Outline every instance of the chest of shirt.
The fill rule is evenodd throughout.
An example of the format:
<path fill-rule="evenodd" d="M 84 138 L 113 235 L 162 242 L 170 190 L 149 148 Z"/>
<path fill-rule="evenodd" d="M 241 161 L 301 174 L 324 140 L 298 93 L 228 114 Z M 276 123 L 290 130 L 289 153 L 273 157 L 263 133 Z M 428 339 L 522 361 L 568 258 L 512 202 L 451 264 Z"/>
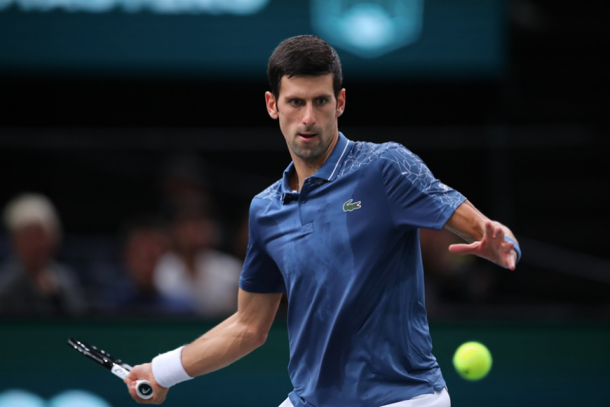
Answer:
<path fill-rule="evenodd" d="M 352 270 L 360 257 L 367 257 L 369 262 L 381 255 L 390 246 L 394 244 L 400 233 L 393 225 L 383 182 L 373 173 L 358 171 L 331 182 L 313 179 L 308 180 L 300 193 L 290 193 L 274 204 L 262 218 L 258 233 L 261 238 L 267 252 L 274 260 L 287 279 L 315 270 L 316 274 L 322 278 L 327 272 L 340 273 Z"/>

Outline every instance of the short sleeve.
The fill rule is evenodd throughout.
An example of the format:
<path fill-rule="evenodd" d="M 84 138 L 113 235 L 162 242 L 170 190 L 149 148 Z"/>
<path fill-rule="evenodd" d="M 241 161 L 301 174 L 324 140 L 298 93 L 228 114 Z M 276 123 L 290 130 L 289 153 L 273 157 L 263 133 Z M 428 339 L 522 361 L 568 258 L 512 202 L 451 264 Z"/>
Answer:
<path fill-rule="evenodd" d="M 437 229 L 441 229 L 454 212 L 466 199 L 463 195 L 436 179 L 422 160 L 416 155 L 401 145 L 392 143 L 392 147 L 382 154 L 380 158 L 382 175 L 393 220 L 398 227 L 409 227 Z"/>
<path fill-rule="evenodd" d="M 240 288 L 247 292 L 258 293 L 282 293 L 286 291 L 284 280 L 282 275 L 277 265 L 265 249 L 264 245 L 258 234 L 256 217 L 257 215 L 256 206 L 253 202 L 250 209 L 249 224 L 249 235 L 247 252 L 243 267 L 239 284 Z"/>

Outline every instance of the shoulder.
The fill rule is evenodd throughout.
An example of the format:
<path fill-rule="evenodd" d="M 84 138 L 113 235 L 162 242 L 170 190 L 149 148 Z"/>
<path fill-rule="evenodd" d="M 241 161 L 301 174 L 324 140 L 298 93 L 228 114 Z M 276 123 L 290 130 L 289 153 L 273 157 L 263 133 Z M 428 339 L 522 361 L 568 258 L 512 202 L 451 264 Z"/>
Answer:
<path fill-rule="evenodd" d="M 25 274 L 23 270 L 18 261 L 13 259 L 9 259 L 0 264 L 0 281 L 4 282 L 15 279 L 17 277 Z"/>
<path fill-rule="evenodd" d="M 22 281 L 27 281 L 27 278 L 19 265 L 16 261 L 10 260 L 0 265 L 0 295 L 10 294 L 14 292 L 16 286 L 20 285 Z"/>
<path fill-rule="evenodd" d="M 235 270 L 241 271 L 242 266 L 242 262 L 237 258 L 227 253 L 223 252 L 213 249 L 207 249 L 201 253 L 200 252 L 202 262 L 213 265 L 215 267 L 219 267 Z"/>
<path fill-rule="evenodd" d="M 409 166 L 416 162 L 422 162 L 417 156 L 401 144 L 394 142 L 381 143 L 381 144 L 366 142 L 354 142 L 354 144 L 345 160 L 341 169 L 338 175 L 340 177 L 372 164 L 377 164 L 382 166 L 393 165 L 400 167 Z"/>
<path fill-rule="evenodd" d="M 252 206 L 256 203 L 262 204 L 256 201 L 262 200 L 265 201 L 275 201 L 281 199 L 281 184 L 282 180 L 280 179 L 255 196 L 252 202 Z"/>
<path fill-rule="evenodd" d="M 174 253 L 170 251 L 162 255 L 155 267 L 154 274 L 155 278 L 167 278 L 168 275 L 173 279 L 179 276 L 186 274 L 186 267 L 183 261 Z"/>
<path fill-rule="evenodd" d="M 231 282 L 239 279 L 243 265 L 241 261 L 235 257 L 226 253 L 212 249 L 207 249 L 199 253 L 198 260 L 198 267 L 200 271 L 208 272 L 217 278 Z"/>
<path fill-rule="evenodd" d="M 249 218 L 250 226 L 256 224 L 259 219 L 273 212 L 281 206 L 282 196 L 281 179 L 276 182 L 258 194 L 252 199 L 249 210 Z"/>

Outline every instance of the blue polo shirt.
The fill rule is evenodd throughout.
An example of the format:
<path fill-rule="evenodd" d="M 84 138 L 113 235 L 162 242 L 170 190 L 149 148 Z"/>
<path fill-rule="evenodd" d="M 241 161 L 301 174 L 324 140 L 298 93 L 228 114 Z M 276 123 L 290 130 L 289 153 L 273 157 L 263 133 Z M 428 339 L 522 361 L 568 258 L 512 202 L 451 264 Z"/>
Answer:
<path fill-rule="evenodd" d="M 376 407 L 431 393 L 445 385 L 438 363 L 431 352 L 432 346 L 424 303 L 424 283 L 418 228 L 441 229 L 457 207 L 465 201 L 464 196 L 436 180 L 420 158 L 398 143 L 378 144 L 348 141 L 340 132 L 338 143 L 324 165 L 312 176 L 305 180 L 300 193 L 291 191 L 290 185 L 293 163 L 286 170 L 282 178 L 253 199 L 250 210 L 248 251 L 240 281 L 242 290 L 255 293 L 288 293 L 289 373 L 295 390 L 288 395 L 295 407 Z"/>

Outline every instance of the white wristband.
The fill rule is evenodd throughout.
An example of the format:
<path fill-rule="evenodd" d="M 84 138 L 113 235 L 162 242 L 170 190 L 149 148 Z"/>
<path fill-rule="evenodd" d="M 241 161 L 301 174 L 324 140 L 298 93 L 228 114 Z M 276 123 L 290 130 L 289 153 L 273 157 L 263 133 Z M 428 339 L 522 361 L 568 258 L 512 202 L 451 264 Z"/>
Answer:
<path fill-rule="evenodd" d="M 167 388 L 184 381 L 192 379 L 185 371 L 181 361 L 181 354 L 184 347 L 183 346 L 172 351 L 159 355 L 152 360 L 152 369 L 156 382 L 161 386 Z"/>

